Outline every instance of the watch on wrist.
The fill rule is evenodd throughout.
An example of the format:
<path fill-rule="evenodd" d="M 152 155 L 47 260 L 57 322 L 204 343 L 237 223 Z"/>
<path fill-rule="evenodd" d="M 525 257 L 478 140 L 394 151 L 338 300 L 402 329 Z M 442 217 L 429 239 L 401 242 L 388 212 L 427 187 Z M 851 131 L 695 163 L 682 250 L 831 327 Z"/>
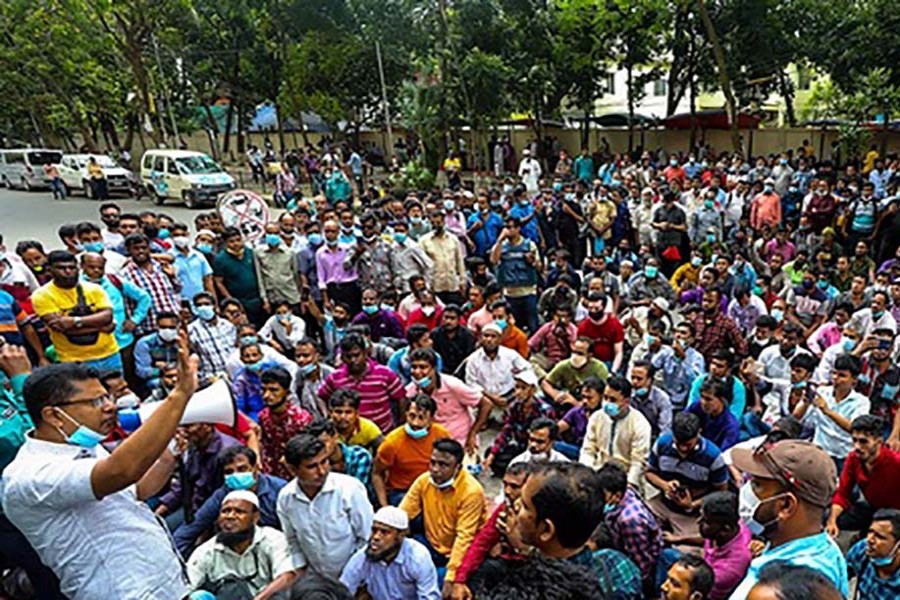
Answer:
<path fill-rule="evenodd" d="M 74 326 L 77 328 L 81 328 L 83 323 L 82 317 L 78 316 L 74 316 Z"/>

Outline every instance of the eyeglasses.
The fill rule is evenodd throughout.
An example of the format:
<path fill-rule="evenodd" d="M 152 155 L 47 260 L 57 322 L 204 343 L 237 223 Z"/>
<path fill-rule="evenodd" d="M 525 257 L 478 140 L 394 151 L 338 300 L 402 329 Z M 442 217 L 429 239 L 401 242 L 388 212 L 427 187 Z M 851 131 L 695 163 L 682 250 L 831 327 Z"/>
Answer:
<path fill-rule="evenodd" d="M 62 406 L 82 404 L 91 404 L 92 407 L 97 408 L 102 408 L 105 404 L 110 403 L 114 404 L 114 400 L 110 394 L 105 394 L 95 398 L 75 400 L 57 403 L 53 406 Z"/>

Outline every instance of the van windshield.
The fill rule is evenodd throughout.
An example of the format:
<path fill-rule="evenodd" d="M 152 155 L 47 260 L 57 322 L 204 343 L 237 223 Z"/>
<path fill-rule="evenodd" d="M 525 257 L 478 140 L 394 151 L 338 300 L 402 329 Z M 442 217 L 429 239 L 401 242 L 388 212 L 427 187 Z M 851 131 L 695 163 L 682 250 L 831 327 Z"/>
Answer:
<path fill-rule="evenodd" d="M 187 174 L 211 174 L 224 172 L 220 166 L 207 156 L 192 156 L 175 159 L 180 171 Z"/>
<path fill-rule="evenodd" d="M 46 151 L 34 151 L 27 153 L 29 163 L 33 165 L 58 164 L 62 161 L 62 152 Z"/>

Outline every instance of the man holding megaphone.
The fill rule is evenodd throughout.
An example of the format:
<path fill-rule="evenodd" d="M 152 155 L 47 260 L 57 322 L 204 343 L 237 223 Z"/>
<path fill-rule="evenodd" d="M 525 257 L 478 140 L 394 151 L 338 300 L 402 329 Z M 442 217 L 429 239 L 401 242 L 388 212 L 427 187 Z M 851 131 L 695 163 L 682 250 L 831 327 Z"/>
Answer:
<path fill-rule="evenodd" d="M 99 444 L 116 425 L 116 404 L 104 388 L 95 369 L 76 363 L 63 363 L 37 369 L 24 384 L 24 401 L 35 426 L 17 455 L 4 472 L 3 510 L 11 522 L 23 532 L 44 563 L 60 577 L 61 591 L 73 600 L 160 598 L 184 599 L 189 594 L 181 563 L 166 530 L 142 501 L 156 494 L 168 482 L 177 461 L 167 448 L 197 387 L 198 358 L 190 356 L 187 335 L 181 331 L 178 342 L 178 384 L 141 427 L 120 444 L 111 455 Z"/>

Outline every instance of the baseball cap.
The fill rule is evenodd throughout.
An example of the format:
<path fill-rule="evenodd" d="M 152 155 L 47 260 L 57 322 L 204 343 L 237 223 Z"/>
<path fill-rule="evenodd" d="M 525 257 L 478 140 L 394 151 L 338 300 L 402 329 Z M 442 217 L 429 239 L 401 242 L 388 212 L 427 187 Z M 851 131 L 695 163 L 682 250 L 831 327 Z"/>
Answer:
<path fill-rule="evenodd" d="M 514 374 L 514 379 L 518 380 L 528 385 L 537 386 L 538 380 L 534 372 L 530 369 L 526 369 Z"/>
<path fill-rule="evenodd" d="M 795 440 L 784 440 L 771 445 L 761 445 L 755 451 L 745 448 L 734 448 L 731 453 L 734 466 L 744 472 L 757 477 L 776 480 L 805 501 L 815 506 L 826 508 L 830 505 L 836 486 L 837 472 L 833 461 L 821 448 L 811 442 Z"/>
<path fill-rule="evenodd" d="M 398 530 L 406 530 L 409 526 L 408 514 L 403 510 L 397 507 L 391 506 L 386 506 L 379 509 L 373 516 L 373 521 L 379 523 L 383 524 Z"/>

